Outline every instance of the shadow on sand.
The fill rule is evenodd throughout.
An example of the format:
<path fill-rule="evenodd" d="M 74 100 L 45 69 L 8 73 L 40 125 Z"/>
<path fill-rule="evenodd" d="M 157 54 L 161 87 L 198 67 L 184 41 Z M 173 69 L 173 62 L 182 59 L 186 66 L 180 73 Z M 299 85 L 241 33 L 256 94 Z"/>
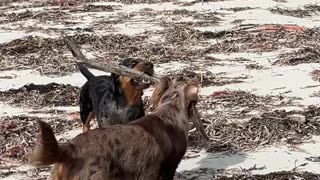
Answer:
<path fill-rule="evenodd" d="M 236 169 L 240 170 L 242 168 L 238 165 L 245 161 L 246 157 L 247 159 L 247 154 L 245 153 L 227 154 L 229 153 L 206 153 L 205 151 L 202 151 L 193 155 L 197 157 L 183 160 L 180 164 L 177 170 L 177 174 L 175 180 L 197 179 L 201 180 L 205 180 L 214 179 L 214 174 L 221 174 L 221 172 L 225 169 Z"/>

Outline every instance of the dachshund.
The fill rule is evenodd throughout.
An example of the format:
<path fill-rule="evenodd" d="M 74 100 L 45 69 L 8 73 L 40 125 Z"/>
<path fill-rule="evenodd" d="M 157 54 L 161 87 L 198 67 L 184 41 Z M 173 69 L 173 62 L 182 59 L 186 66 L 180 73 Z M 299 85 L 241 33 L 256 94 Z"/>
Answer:
<path fill-rule="evenodd" d="M 154 110 L 149 114 L 137 120 L 124 124 L 120 124 L 94 129 L 84 133 L 80 134 L 67 143 L 58 143 L 53 132 L 51 127 L 46 123 L 42 121 L 38 121 L 40 131 L 38 143 L 34 151 L 30 154 L 29 159 L 36 166 L 44 166 L 55 164 L 51 174 L 52 180 L 65 180 L 69 179 L 76 180 L 106 180 L 173 180 L 177 168 L 187 149 L 187 142 L 189 127 L 189 121 L 199 123 L 198 113 L 196 106 L 198 99 L 198 85 L 182 77 L 170 78 L 164 76 L 156 86 L 151 98 L 153 103 Z"/>
<path fill-rule="evenodd" d="M 80 93 L 80 99 L 79 103 L 80 107 L 80 117 L 83 124 L 83 132 L 87 132 L 90 128 L 90 121 L 96 116 L 99 127 L 104 127 L 108 125 L 128 123 L 129 122 L 145 116 L 145 113 L 142 98 L 143 90 L 150 85 L 144 82 L 139 82 L 131 78 L 124 76 L 120 76 L 112 73 L 111 76 L 94 76 L 83 64 L 78 65 L 80 71 L 88 80 L 83 86 Z M 150 62 L 146 62 L 140 59 L 130 58 L 126 58 L 119 64 L 147 74 L 153 77 L 154 71 L 153 64 Z"/>

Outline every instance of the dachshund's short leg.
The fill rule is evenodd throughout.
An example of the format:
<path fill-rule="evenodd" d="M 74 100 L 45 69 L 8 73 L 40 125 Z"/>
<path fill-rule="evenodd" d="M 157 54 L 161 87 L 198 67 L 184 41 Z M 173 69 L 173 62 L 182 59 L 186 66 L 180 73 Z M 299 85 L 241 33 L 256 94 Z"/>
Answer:
<path fill-rule="evenodd" d="M 83 133 L 84 133 L 90 130 L 90 123 L 91 121 L 94 117 L 95 116 L 93 112 L 90 112 L 86 120 L 84 125 L 83 126 Z"/>

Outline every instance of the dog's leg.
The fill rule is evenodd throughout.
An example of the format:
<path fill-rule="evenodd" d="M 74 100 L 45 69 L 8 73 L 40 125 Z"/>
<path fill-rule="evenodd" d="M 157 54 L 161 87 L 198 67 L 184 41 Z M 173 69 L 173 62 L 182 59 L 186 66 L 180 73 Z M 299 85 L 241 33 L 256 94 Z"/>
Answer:
<path fill-rule="evenodd" d="M 94 117 L 95 116 L 93 112 L 90 112 L 87 119 L 86 120 L 84 125 L 83 126 L 83 133 L 85 133 L 90 130 L 90 123 L 91 121 Z"/>
<path fill-rule="evenodd" d="M 80 92 L 79 107 L 80 105 L 80 118 L 83 124 L 83 132 L 85 132 L 89 130 L 90 128 L 90 119 L 94 117 L 89 117 L 91 116 L 93 116 L 89 114 L 93 112 L 92 101 L 89 94 L 89 86 L 88 82 L 86 83 L 85 83 Z M 87 126 L 89 128 L 86 128 L 86 124 Z M 88 120 L 89 118 L 89 122 L 87 122 Z"/>
<path fill-rule="evenodd" d="M 167 164 L 163 165 L 160 171 L 161 180 L 173 180 L 175 175 L 176 170 L 178 166 L 178 164 L 174 163 L 172 164 Z"/>

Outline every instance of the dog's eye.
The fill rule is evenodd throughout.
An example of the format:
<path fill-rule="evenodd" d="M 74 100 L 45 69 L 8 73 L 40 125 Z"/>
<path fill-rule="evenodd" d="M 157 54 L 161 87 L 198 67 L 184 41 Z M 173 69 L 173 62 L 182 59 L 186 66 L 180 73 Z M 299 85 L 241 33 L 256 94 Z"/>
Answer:
<path fill-rule="evenodd" d="M 133 66 L 137 64 L 137 61 L 131 61 L 130 64 L 131 65 Z"/>
<path fill-rule="evenodd" d="M 178 76 L 177 79 L 179 81 L 184 81 L 184 77 L 182 76 Z"/>

